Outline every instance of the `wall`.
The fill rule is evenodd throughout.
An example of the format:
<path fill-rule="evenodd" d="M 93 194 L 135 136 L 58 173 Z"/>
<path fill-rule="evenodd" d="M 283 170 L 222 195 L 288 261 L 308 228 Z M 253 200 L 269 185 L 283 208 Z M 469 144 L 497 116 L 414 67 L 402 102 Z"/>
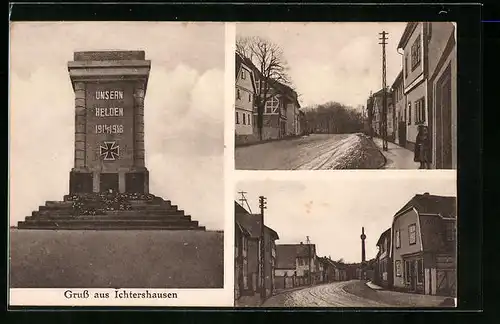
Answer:
<path fill-rule="evenodd" d="M 257 275 L 257 279 L 258 278 L 259 268 L 259 262 L 258 257 L 259 253 L 258 244 L 258 240 L 254 239 L 250 239 L 248 242 L 248 257 L 247 255 L 248 263 L 248 282 L 249 286 L 255 285 L 254 284 L 252 278 L 252 276 Z M 257 280 L 257 286 L 253 286 L 252 289 L 257 289 L 258 287 L 259 280 Z"/>
<path fill-rule="evenodd" d="M 427 100 L 425 99 L 427 91 L 426 90 L 426 86 L 427 82 L 424 81 L 407 93 L 406 98 L 406 114 L 407 118 L 406 122 L 407 128 L 407 141 L 412 142 L 410 143 L 415 143 L 418 130 L 418 126 L 415 122 L 416 113 L 416 109 L 415 102 L 424 96 L 425 105 L 427 105 Z M 427 124 L 428 118 L 428 110 L 429 109 L 425 108 L 425 123 L 423 124 Z M 411 121 L 409 124 L 410 118 L 410 113 L 408 107 L 409 103 L 411 103 Z"/>
<path fill-rule="evenodd" d="M 263 140 L 275 139 L 279 139 L 280 138 L 280 134 L 279 115 L 275 114 L 277 115 L 264 115 L 263 118 L 263 128 L 262 130 Z M 257 130 L 257 135 L 258 133 L 258 128 Z"/>
<path fill-rule="evenodd" d="M 435 70 L 443 52 L 445 48 L 449 38 L 454 32 L 454 28 L 453 23 L 449 22 L 432 22 L 432 30 L 429 41 L 428 46 L 428 63 L 429 75 L 432 75 Z"/>
<path fill-rule="evenodd" d="M 286 111 L 287 113 L 287 135 L 290 136 L 297 135 L 299 134 L 298 115 L 299 114 L 298 110 L 296 106 L 293 102 L 288 102 Z"/>
<path fill-rule="evenodd" d="M 274 278 L 275 272 L 274 274 L 275 268 L 274 270 L 275 262 L 275 256 L 273 256 L 272 248 L 274 244 L 274 241 L 271 235 L 270 231 L 266 230 L 264 238 L 265 242 L 265 255 L 264 253 L 265 263 L 264 270 L 265 280 L 266 296 L 272 295 L 274 283 Z"/>
<path fill-rule="evenodd" d="M 134 162 L 134 82 L 89 82 L 86 86 L 86 92 L 85 105 L 87 110 L 85 131 L 86 133 L 86 144 L 85 149 L 86 160 L 86 165 L 90 170 L 105 172 L 117 172 L 122 168 L 129 168 L 133 166 Z M 119 148 L 119 153 L 115 160 L 104 161 L 101 156 L 100 146 L 103 146 L 105 141 L 114 141 Z M 98 108 L 122 108 L 123 116 L 113 116 L 106 117 L 96 114 L 102 110 L 95 111 Z M 119 99 L 104 99 L 96 97 L 96 93 L 103 91 L 121 91 L 123 98 Z M 103 127 L 104 125 L 110 128 Z"/>
<path fill-rule="evenodd" d="M 394 124 L 395 132 L 395 142 L 399 144 L 399 131 L 400 133 L 399 126 L 399 122 L 401 121 L 405 121 L 405 129 L 407 125 L 405 115 L 406 104 L 405 97 L 403 94 L 403 88 L 402 90 L 403 85 L 402 83 L 398 83 L 395 90 L 393 94 L 393 101 L 395 104 L 395 126 Z"/>
<path fill-rule="evenodd" d="M 242 65 L 236 80 L 235 107 L 236 113 L 239 114 L 239 122 L 235 126 L 235 131 L 237 135 L 248 135 L 252 134 L 253 130 L 252 124 L 253 120 L 252 115 L 253 115 L 254 97 L 254 88 L 252 74 L 249 69 Z M 243 123 L 243 114 L 245 114 L 245 123 Z M 240 94 L 240 98 L 238 100 L 238 90 Z"/>
<path fill-rule="evenodd" d="M 420 252 L 422 250 L 420 230 L 420 226 L 417 213 L 412 209 L 397 217 L 393 222 L 392 232 L 393 252 L 393 267 L 394 287 L 405 287 L 404 278 L 404 263 L 402 255 L 407 254 Z M 414 223 L 416 224 L 416 243 L 412 245 L 409 245 L 409 233 L 408 226 Z M 396 248 L 396 231 L 400 229 L 400 248 Z M 396 264 L 398 260 L 401 262 L 401 276 L 397 277 Z"/>
<path fill-rule="evenodd" d="M 423 49 L 424 51 L 423 40 L 423 23 L 418 22 L 417 26 L 413 32 L 404 48 L 403 65 L 403 77 L 405 88 L 406 88 L 413 82 L 422 75 L 424 70 L 423 68 L 425 63 L 424 60 L 424 54 Z M 412 72 L 411 65 L 411 48 L 414 42 L 420 34 L 421 38 L 421 61 L 419 65 Z M 408 74 L 406 77 L 404 63 L 405 61 L 405 57 L 408 57 Z"/>
<path fill-rule="evenodd" d="M 452 168 L 457 168 L 457 113 L 457 79 L 456 44 L 448 57 L 444 58 L 444 63 L 439 70 L 435 72 L 439 60 L 442 59 L 443 52 L 450 37 L 454 32 L 454 28 L 452 24 L 443 22 L 444 23 L 432 23 L 432 36 L 429 43 L 429 75 L 432 75 L 436 72 L 435 76 L 431 81 L 430 87 L 431 97 L 429 101 L 432 108 L 432 133 L 436 128 L 436 83 L 449 65 L 451 69 L 451 124 L 452 156 Z M 433 153 L 432 151 L 433 159 L 432 160 L 433 168 L 436 168 L 436 138 L 434 135 L 432 141 Z"/>
<path fill-rule="evenodd" d="M 247 110 L 236 107 L 235 110 L 235 131 L 236 135 L 252 135 L 253 133 L 253 121 L 252 112 Z M 243 116 L 245 116 L 245 120 L 243 120 Z"/>
<path fill-rule="evenodd" d="M 285 276 L 285 274 L 290 277 L 294 275 L 295 269 L 275 269 L 275 276 L 281 276 L 281 277 Z"/>

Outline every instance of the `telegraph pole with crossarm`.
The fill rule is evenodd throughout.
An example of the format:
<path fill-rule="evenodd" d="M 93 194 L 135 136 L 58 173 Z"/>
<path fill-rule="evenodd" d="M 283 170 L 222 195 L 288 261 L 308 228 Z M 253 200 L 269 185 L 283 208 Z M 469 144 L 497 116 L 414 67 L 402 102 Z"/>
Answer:
<path fill-rule="evenodd" d="M 263 196 L 259 196 L 259 202 L 261 221 L 260 247 L 260 270 L 261 274 L 260 278 L 261 284 L 261 298 L 264 299 L 266 298 L 265 277 L 265 268 L 264 264 L 265 260 L 264 253 L 265 255 L 265 237 L 264 233 L 265 229 L 264 220 L 264 210 L 268 207 L 266 206 L 267 202 L 267 198 Z"/>
<path fill-rule="evenodd" d="M 388 150 L 387 135 L 387 96 L 386 73 L 386 54 L 385 47 L 387 44 L 386 42 L 388 33 L 384 31 L 382 33 L 378 33 L 382 36 L 378 39 L 382 41 L 378 44 L 382 44 L 382 91 L 383 99 L 382 128 L 382 132 L 383 150 L 386 151 Z"/>

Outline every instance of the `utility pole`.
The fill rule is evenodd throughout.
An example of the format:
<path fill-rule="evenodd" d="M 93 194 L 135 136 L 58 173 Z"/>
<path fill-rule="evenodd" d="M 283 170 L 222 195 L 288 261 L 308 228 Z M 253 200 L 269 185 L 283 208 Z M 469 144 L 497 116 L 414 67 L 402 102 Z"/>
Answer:
<path fill-rule="evenodd" d="M 306 243 L 308 246 L 308 255 L 309 263 L 308 261 L 309 269 L 309 285 L 312 285 L 312 267 L 311 260 L 312 256 L 311 249 L 311 245 L 310 241 L 309 236 L 306 236 Z"/>
<path fill-rule="evenodd" d="M 378 33 L 382 36 L 378 39 L 382 41 L 378 44 L 382 44 L 382 80 L 383 102 L 382 127 L 382 132 L 383 150 L 386 151 L 388 150 L 387 135 L 387 97 L 386 74 L 386 54 L 385 47 L 387 44 L 386 42 L 388 33 L 384 31 L 382 33 Z"/>
<path fill-rule="evenodd" d="M 364 275 L 366 266 L 366 261 L 365 246 L 365 242 L 366 236 L 364 232 L 364 227 L 362 227 L 362 233 L 360 237 L 362 242 L 362 252 L 361 273 L 361 277 L 363 277 L 359 279 L 364 279 Z"/>
<path fill-rule="evenodd" d="M 241 198 L 239 200 L 243 206 L 243 204 L 245 204 L 249 213 L 252 214 L 252 212 L 249 204 L 247 199 L 245 195 L 248 192 L 242 191 L 241 191 L 237 193 L 241 195 Z"/>
<path fill-rule="evenodd" d="M 264 211 L 267 207 L 266 204 L 267 204 L 266 200 L 268 200 L 263 196 L 259 196 L 259 203 L 261 218 L 260 250 L 260 267 L 261 295 L 261 299 L 265 300 L 266 296 L 265 283 L 265 268 L 264 264 L 265 260 L 264 253 L 265 255 L 265 237 L 264 232 L 265 228 L 264 221 Z"/>
<path fill-rule="evenodd" d="M 373 137 L 373 129 L 372 125 L 373 121 L 373 100 L 372 91 L 370 91 L 369 100 L 368 98 L 367 106 L 368 124 L 369 138 L 372 139 Z"/>

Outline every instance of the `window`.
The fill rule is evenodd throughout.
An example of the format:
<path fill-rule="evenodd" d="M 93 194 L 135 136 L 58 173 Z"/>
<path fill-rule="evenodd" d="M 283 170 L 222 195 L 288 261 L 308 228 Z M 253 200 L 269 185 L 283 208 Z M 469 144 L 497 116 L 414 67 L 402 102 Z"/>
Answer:
<path fill-rule="evenodd" d="M 416 224 L 412 224 L 408 226 L 409 238 L 409 244 L 411 245 L 416 244 Z"/>
<path fill-rule="evenodd" d="M 408 125 L 411 125 L 412 121 L 412 107 L 411 102 L 408 102 Z"/>
<path fill-rule="evenodd" d="M 432 24 L 430 21 L 428 24 L 428 40 L 429 42 L 432 36 Z"/>
<path fill-rule="evenodd" d="M 236 124 L 239 124 L 239 114 L 240 113 L 236 112 Z"/>
<path fill-rule="evenodd" d="M 455 239 L 456 234 L 455 225 L 453 222 L 447 222 L 446 225 L 446 240 L 449 241 L 454 241 Z"/>
<path fill-rule="evenodd" d="M 249 93 L 248 96 L 248 102 L 251 102 L 252 98 L 251 97 L 251 93 Z"/>
<path fill-rule="evenodd" d="M 412 71 L 415 70 L 416 67 L 418 67 L 421 61 L 421 36 L 419 35 L 416 39 L 411 48 L 411 63 Z"/>
<path fill-rule="evenodd" d="M 395 244 L 396 248 L 400 248 L 401 247 L 400 240 L 400 230 L 396 230 L 395 237 Z"/>
<path fill-rule="evenodd" d="M 242 114 L 243 118 L 243 125 L 246 125 L 246 114 L 244 113 Z"/>
<path fill-rule="evenodd" d="M 424 98 L 422 98 L 415 102 L 415 123 L 417 124 L 421 124 L 425 123 L 426 118 L 425 117 L 425 102 Z"/>
<path fill-rule="evenodd" d="M 401 260 L 396 260 L 395 264 L 396 270 L 396 275 L 397 277 L 401 277 Z"/>
<path fill-rule="evenodd" d="M 241 79 L 246 79 L 246 74 L 244 69 L 242 69 L 241 74 Z"/>
<path fill-rule="evenodd" d="M 272 97 L 266 101 L 265 106 L 265 113 L 268 114 L 277 114 L 278 112 L 279 106 L 279 102 L 278 98 L 274 97 Z"/>
<path fill-rule="evenodd" d="M 237 99 L 240 100 L 241 98 L 241 94 L 240 89 L 237 89 Z"/>
<path fill-rule="evenodd" d="M 248 114 L 248 120 L 247 118 L 248 122 L 248 125 L 251 125 L 251 116 L 252 115 Z"/>
<path fill-rule="evenodd" d="M 423 260 L 421 259 L 420 258 L 417 262 L 417 283 L 423 283 L 424 273 L 423 264 Z"/>
<path fill-rule="evenodd" d="M 405 55 L 404 69 L 405 71 L 405 79 L 408 75 L 408 55 Z"/>

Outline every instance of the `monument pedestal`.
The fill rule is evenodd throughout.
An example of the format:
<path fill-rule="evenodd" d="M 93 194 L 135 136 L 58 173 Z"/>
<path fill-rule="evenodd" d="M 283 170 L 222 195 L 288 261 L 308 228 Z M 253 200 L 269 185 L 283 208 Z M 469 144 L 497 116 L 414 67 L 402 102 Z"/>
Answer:
<path fill-rule="evenodd" d="M 69 194 L 75 194 L 90 193 L 109 192 L 110 188 L 113 192 L 126 193 L 134 193 L 149 194 L 149 173 L 147 169 L 144 168 L 135 170 L 134 169 L 125 171 L 121 170 L 117 172 L 107 173 L 103 173 L 98 171 L 80 170 L 73 169 L 70 173 L 70 177 Z"/>

